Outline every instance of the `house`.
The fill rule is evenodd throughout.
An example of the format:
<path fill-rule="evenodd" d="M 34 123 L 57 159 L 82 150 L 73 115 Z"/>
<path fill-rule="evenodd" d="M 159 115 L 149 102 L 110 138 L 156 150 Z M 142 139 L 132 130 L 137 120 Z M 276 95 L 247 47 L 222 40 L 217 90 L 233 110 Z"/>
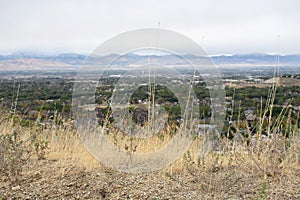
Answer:
<path fill-rule="evenodd" d="M 216 129 L 216 125 L 206 124 L 198 124 L 196 127 L 196 133 L 198 133 L 198 136 L 204 136 L 206 132 L 207 134 L 207 132 L 209 133 L 213 133 L 217 130 L 214 129 Z"/>
<path fill-rule="evenodd" d="M 270 79 L 264 81 L 265 84 L 270 84 L 279 83 L 280 79 L 279 77 L 274 77 Z"/>
<path fill-rule="evenodd" d="M 256 115 L 254 114 L 254 110 L 245 110 L 244 113 L 247 121 L 250 122 L 254 121 L 256 119 Z"/>

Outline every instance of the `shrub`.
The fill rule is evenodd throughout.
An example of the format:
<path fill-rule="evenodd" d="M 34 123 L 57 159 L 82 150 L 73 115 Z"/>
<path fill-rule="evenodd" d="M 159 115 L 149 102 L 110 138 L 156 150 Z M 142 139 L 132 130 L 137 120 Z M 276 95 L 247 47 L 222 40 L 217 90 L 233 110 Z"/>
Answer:
<path fill-rule="evenodd" d="M 14 130 L 12 133 L 0 135 L 0 173 L 11 178 L 14 177 L 16 178 L 16 175 L 20 174 L 22 167 L 28 160 L 30 156 L 30 151 L 28 147 L 23 140 L 20 139 L 18 131 Z"/>

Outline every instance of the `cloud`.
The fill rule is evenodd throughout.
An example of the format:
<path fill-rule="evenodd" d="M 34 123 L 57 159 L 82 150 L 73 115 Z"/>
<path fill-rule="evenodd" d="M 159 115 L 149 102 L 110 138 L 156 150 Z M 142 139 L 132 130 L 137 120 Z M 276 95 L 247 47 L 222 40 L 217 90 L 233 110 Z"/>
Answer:
<path fill-rule="evenodd" d="M 184 34 L 205 47 L 210 54 L 220 53 L 276 52 L 277 35 L 280 34 L 280 48 L 283 53 L 300 53 L 300 30 L 299 23 L 300 15 L 299 11 L 300 5 L 296 0 L 279 0 L 273 1 L 269 0 L 263 1 L 256 0 L 248 1 L 229 0 L 225 1 L 216 0 L 212 1 L 161 1 L 157 0 L 153 1 L 99 1 L 93 0 L 83 1 L 63 1 L 53 0 L 37 1 L 33 0 L 23 1 L 12 0 L 14 1 L 0 1 L 0 53 L 24 49 L 86 52 L 90 52 L 104 41 L 119 33 L 139 28 L 152 27 L 157 28 L 160 21 L 162 28 L 170 29 Z"/>

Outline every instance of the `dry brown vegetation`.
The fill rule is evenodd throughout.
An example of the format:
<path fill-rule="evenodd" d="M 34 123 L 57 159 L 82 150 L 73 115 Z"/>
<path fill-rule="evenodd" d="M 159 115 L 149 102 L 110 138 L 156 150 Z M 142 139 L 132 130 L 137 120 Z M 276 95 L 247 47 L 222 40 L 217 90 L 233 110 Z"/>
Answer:
<path fill-rule="evenodd" d="M 232 83 L 225 83 L 224 85 L 229 87 L 238 88 L 242 88 L 254 86 L 258 88 L 269 88 L 270 86 L 270 84 L 264 83 L 250 83 L 244 82 L 234 83 L 230 82 Z M 291 78 L 281 77 L 279 81 L 278 85 L 283 86 L 300 86 L 300 79 L 298 78 Z"/>
<path fill-rule="evenodd" d="M 1 168 L 0 199 L 80 199 L 84 198 L 89 199 L 300 199 L 300 139 L 299 128 L 291 128 L 290 138 L 278 137 L 272 137 L 265 139 L 258 134 L 249 141 L 223 138 L 219 138 L 218 150 L 211 151 L 206 157 L 199 156 L 199 152 L 202 142 L 202 138 L 196 138 L 189 150 L 173 164 L 160 171 L 140 174 L 134 174 L 119 172 L 101 165 L 84 147 L 71 121 L 63 120 L 53 120 L 52 124 L 45 125 L 36 123 L 29 127 L 21 126 L 22 118 L 3 113 L 0 122 L 1 143 L 0 150 Z M 163 138 L 152 138 L 152 146 L 159 143 Z M 140 149 L 146 149 L 141 142 Z M 164 138 L 168 140 L 167 134 Z"/>

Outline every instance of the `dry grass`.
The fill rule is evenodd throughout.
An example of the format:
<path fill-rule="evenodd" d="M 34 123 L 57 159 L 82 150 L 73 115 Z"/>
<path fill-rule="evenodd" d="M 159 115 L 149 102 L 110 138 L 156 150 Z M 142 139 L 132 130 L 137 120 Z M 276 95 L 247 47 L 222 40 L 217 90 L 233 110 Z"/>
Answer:
<path fill-rule="evenodd" d="M 16 132 L 20 138 L 31 150 L 31 158 L 24 165 L 22 173 L 1 175 L 3 180 L 7 180 L 6 176 L 24 176 L 27 172 L 32 174 L 34 170 L 39 171 L 40 164 L 34 164 L 33 160 L 59 169 L 59 173 L 45 170 L 45 173 L 52 173 L 56 174 L 54 182 L 64 177 L 70 167 L 75 170 L 73 176 L 77 176 L 76 171 L 89 174 L 94 178 L 100 173 L 105 173 L 100 177 L 104 180 L 120 180 L 124 181 L 119 187 L 113 182 L 110 187 L 120 188 L 113 190 L 107 189 L 106 195 L 112 198 L 118 197 L 116 192 L 125 191 L 138 196 L 141 191 L 133 189 L 138 184 L 142 184 L 145 190 L 150 189 L 151 185 L 163 182 L 163 185 L 171 184 L 170 188 L 159 191 L 161 196 L 180 199 L 189 198 L 187 194 L 194 194 L 196 198 L 207 199 L 247 198 L 256 199 L 295 199 L 299 198 L 300 170 L 300 135 L 298 125 L 289 125 L 290 135 L 288 139 L 280 134 L 272 134 L 271 130 L 277 130 L 280 124 L 266 118 L 265 122 L 270 123 L 269 137 L 265 137 L 259 132 L 253 137 L 243 140 L 237 140 L 238 136 L 231 140 L 224 138 L 218 138 L 218 150 L 214 150 L 202 158 L 200 150 L 204 139 L 197 136 L 188 151 L 171 165 L 158 172 L 149 173 L 144 175 L 121 173 L 103 166 L 87 151 L 70 120 L 61 119 L 59 115 L 54 116 L 52 123 L 42 124 L 38 120 L 28 127 L 22 125 L 22 117 L 15 115 L 11 116 L 5 112 L 0 119 L 0 135 L 8 135 Z M 107 135 L 112 142 L 123 148 L 133 152 L 149 152 L 162 147 L 172 139 L 172 126 L 165 131 L 148 139 L 133 139 L 119 132 L 113 131 Z M 272 110 L 272 101 L 275 97 L 271 93 L 269 104 L 265 109 Z M 8 192 L 7 196 L 14 197 L 15 193 Z M 11 184 L 19 183 L 17 179 L 8 179 L 13 180 Z M 56 161 L 60 164 L 53 166 L 52 161 Z M 278 118 L 273 120 L 280 122 L 283 116 Z M 267 112 L 263 109 L 261 116 Z M 141 179 L 134 181 L 137 176 Z M 277 92 L 273 87 L 273 93 Z M 287 105 L 285 109 L 291 109 Z M 265 123 L 262 119 L 261 124 Z M 49 176 L 45 174 L 41 176 Z"/>

